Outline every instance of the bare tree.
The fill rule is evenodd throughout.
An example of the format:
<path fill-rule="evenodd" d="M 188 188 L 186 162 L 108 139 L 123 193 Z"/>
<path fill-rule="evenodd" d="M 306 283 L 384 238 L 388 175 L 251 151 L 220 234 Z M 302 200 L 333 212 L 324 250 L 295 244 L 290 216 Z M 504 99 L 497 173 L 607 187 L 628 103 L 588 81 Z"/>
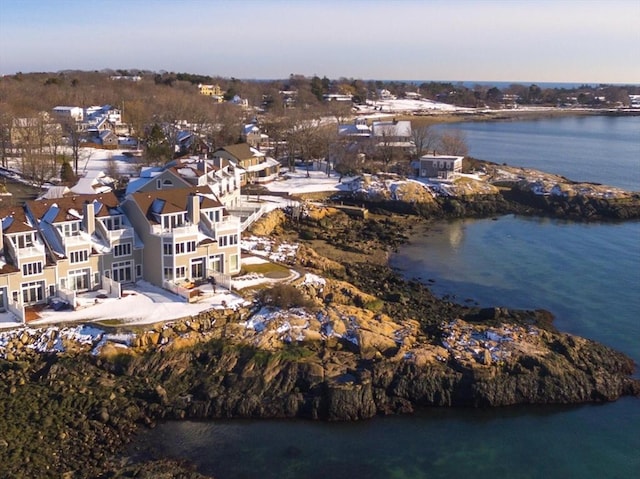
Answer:
<path fill-rule="evenodd" d="M 463 156 L 468 156 L 468 148 L 466 140 L 466 136 L 464 132 L 460 130 L 452 130 L 444 133 L 440 136 L 439 147 L 439 152 L 446 155 Z"/>
<path fill-rule="evenodd" d="M 421 126 L 412 127 L 411 138 L 415 148 L 415 154 L 420 157 L 428 153 L 429 150 L 433 149 L 439 140 L 439 135 L 428 125 L 419 125 Z"/>
<path fill-rule="evenodd" d="M 375 138 L 378 138 L 375 151 L 377 156 L 382 162 L 386 172 L 388 169 L 390 164 L 398 159 L 398 149 L 395 144 L 394 127 L 390 126 L 382 126 L 380 129 L 380 134 Z"/>

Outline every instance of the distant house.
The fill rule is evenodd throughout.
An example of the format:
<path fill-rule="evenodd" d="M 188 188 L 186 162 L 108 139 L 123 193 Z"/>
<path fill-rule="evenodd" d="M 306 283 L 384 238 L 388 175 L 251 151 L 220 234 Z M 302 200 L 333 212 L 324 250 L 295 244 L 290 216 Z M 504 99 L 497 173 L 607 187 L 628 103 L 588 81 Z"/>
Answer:
<path fill-rule="evenodd" d="M 246 143 L 232 145 L 226 146 L 217 150 L 213 153 L 213 158 L 226 159 L 235 167 L 241 169 L 242 184 L 257 182 L 259 183 L 271 181 L 279 175 L 280 165 L 275 159 L 268 157 L 263 153 L 252 147 Z"/>
<path fill-rule="evenodd" d="M 104 146 L 114 147 L 118 147 L 118 138 L 112 131 L 108 130 L 101 130 L 98 136 L 98 143 Z"/>
<path fill-rule="evenodd" d="M 411 162 L 411 166 L 417 177 L 445 179 L 452 179 L 459 175 L 462 171 L 462 166 L 463 156 L 430 155 L 425 155 Z"/>
<path fill-rule="evenodd" d="M 353 95 L 347 94 L 324 94 L 323 96 L 323 100 L 328 102 L 332 101 L 341 102 L 352 102 L 353 100 Z"/>
<path fill-rule="evenodd" d="M 640 108 L 640 95 L 629 95 L 630 103 L 630 107 L 633 108 Z"/>
<path fill-rule="evenodd" d="M 372 136 L 379 139 L 384 138 L 389 139 L 392 141 L 411 141 L 412 131 L 411 122 L 407 120 L 402 120 L 400 121 L 395 120 L 391 121 L 373 121 L 371 129 Z"/>
<path fill-rule="evenodd" d="M 13 118 L 10 133 L 10 139 L 12 144 L 19 147 L 32 148 L 39 148 L 50 145 L 57 142 L 62 133 L 62 128 L 60 124 L 52 119 L 50 115 L 46 112 L 40 112 L 37 116 L 24 118 Z"/>
<path fill-rule="evenodd" d="M 52 109 L 54 115 L 61 119 L 61 120 L 70 119 L 76 122 L 81 122 L 84 117 L 84 112 L 83 108 L 74 106 L 57 106 Z"/>
<path fill-rule="evenodd" d="M 211 85 L 199 84 L 198 87 L 200 95 L 208 96 L 218 102 L 223 102 L 223 93 L 219 85 Z"/>
<path fill-rule="evenodd" d="M 338 124 L 338 134 L 341 136 L 368 138 L 371 136 L 371 129 L 367 123 L 366 119 L 362 118 L 356 118 L 354 122 L 350 124 Z"/>
<path fill-rule="evenodd" d="M 250 123 L 243 126 L 242 137 L 244 141 L 254 148 L 259 148 L 267 144 L 269 140 L 269 136 L 261 132 L 260 128 L 254 123 Z"/>

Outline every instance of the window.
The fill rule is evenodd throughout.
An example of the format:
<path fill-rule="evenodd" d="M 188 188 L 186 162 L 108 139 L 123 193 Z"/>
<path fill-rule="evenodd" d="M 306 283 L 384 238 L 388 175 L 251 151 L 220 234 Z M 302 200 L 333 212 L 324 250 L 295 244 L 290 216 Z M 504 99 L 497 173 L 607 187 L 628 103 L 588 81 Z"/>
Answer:
<path fill-rule="evenodd" d="M 29 234 L 26 234 L 15 236 L 15 242 L 18 248 L 26 248 L 34 246 L 33 239 L 33 234 L 31 233 L 27 233 Z"/>
<path fill-rule="evenodd" d="M 173 186 L 173 182 L 171 180 L 167 179 L 165 179 L 162 184 L 163 187 L 171 187 Z"/>
<path fill-rule="evenodd" d="M 136 266 L 136 277 L 140 278 L 141 276 L 142 278 L 142 265 L 138 264 Z"/>
<path fill-rule="evenodd" d="M 77 221 L 75 222 L 69 222 L 56 226 L 63 237 L 67 237 L 78 236 L 80 233 L 80 227 L 81 221 Z"/>
<path fill-rule="evenodd" d="M 228 242 L 228 237 L 226 236 L 221 236 L 218 238 L 218 242 L 220 247 L 224 247 L 227 246 Z"/>
<path fill-rule="evenodd" d="M 34 275 L 42 273 L 42 262 L 35 262 L 31 263 L 27 263 L 22 265 L 22 272 L 24 276 Z"/>
<path fill-rule="evenodd" d="M 158 190 L 162 188 L 162 184 L 160 179 L 159 179 L 157 180 L 156 181 L 156 187 Z"/>
<path fill-rule="evenodd" d="M 171 268 L 164 268 L 163 273 L 163 278 L 166 280 L 172 280 L 173 276 L 173 269 Z"/>
<path fill-rule="evenodd" d="M 166 242 L 164 243 L 163 244 L 163 254 L 166 255 L 173 255 L 173 244 L 171 243 Z"/>
<path fill-rule="evenodd" d="M 117 230 L 122 229 L 123 225 L 123 221 L 121 216 L 116 216 L 112 217 L 108 217 L 103 220 L 103 224 L 104 224 L 106 229 L 109 230 Z"/>
<path fill-rule="evenodd" d="M 177 266 L 175 270 L 175 278 L 178 279 L 186 278 L 186 267 L 184 266 Z"/>
<path fill-rule="evenodd" d="M 44 288 L 45 284 L 44 281 L 38 281 L 36 282 L 31 282 L 22 284 L 21 290 L 22 294 L 22 300 L 23 304 L 31 304 L 43 301 L 44 297 Z"/>
<path fill-rule="evenodd" d="M 69 256 L 70 261 L 71 263 L 75 263 L 86 262 L 88 259 L 88 251 L 86 250 L 82 250 L 78 251 L 72 251 Z"/>
<path fill-rule="evenodd" d="M 112 264 L 112 272 L 114 280 L 120 282 L 132 282 L 132 272 L 131 261 L 125 261 L 123 262 L 117 262 Z"/>
<path fill-rule="evenodd" d="M 230 255 L 230 269 L 231 271 L 235 271 L 239 268 L 238 261 L 238 255 L 236 254 L 232 255 Z"/>
<path fill-rule="evenodd" d="M 209 269 L 210 269 L 216 272 L 222 273 L 223 271 L 224 258 L 224 254 L 220 254 L 216 255 L 213 255 L 209 257 Z"/>
<path fill-rule="evenodd" d="M 172 229 L 178 227 L 184 226 L 186 222 L 185 213 L 181 213 L 176 215 L 162 215 L 162 225 L 164 229 Z"/>
<path fill-rule="evenodd" d="M 113 253 L 115 257 L 126 256 L 130 256 L 131 254 L 131 243 L 125 243 L 114 246 Z"/>
<path fill-rule="evenodd" d="M 176 243 L 175 246 L 175 253 L 178 254 L 183 254 L 192 252 L 196 251 L 196 242 L 194 241 L 186 241 L 188 242 Z"/>

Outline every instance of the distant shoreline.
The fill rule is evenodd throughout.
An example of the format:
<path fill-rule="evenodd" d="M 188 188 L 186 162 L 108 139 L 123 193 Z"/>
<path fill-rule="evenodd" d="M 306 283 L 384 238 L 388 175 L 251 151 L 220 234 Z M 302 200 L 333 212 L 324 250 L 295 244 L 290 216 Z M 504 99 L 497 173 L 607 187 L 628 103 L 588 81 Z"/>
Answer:
<path fill-rule="evenodd" d="M 441 123 L 453 123 L 483 121 L 523 121 L 549 118 L 553 118 L 577 116 L 640 116 L 640 109 L 609 110 L 599 109 L 577 109 L 546 108 L 542 109 L 487 110 L 481 111 L 474 111 L 438 114 L 391 114 L 388 116 L 403 120 L 411 120 L 414 126 L 427 125 L 431 125 Z"/>

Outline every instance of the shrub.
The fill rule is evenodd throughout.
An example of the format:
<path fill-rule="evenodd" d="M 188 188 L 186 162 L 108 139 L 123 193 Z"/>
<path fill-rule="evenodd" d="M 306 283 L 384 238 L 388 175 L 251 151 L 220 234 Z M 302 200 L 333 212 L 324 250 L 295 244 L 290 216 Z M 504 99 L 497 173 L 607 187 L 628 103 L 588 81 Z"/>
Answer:
<path fill-rule="evenodd" d="M 260 300 L 263 304 L 278 307 L 284 309 L 299 307 L 310 307 L 314 303 L 299 290 L 290 284 L 284 284 L 280 283 L 262 291 L 259 296 Z"/>

